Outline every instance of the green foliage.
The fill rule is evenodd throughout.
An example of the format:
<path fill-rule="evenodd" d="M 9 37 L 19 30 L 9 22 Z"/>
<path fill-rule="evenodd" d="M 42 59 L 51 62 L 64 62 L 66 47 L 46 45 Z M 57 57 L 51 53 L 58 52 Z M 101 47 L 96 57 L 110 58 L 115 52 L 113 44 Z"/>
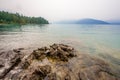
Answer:
<path fill-rule="evenodd" d="M 4 11 L 0 11 L 0 23 L 5 23 L 12 24 L 10 23 L 23 24 L 49 24 L 49 22 L 43 18 L 41 17 L 29 17 L 21 15 L 17 13 L 16 14 L 10 13 Z"/>

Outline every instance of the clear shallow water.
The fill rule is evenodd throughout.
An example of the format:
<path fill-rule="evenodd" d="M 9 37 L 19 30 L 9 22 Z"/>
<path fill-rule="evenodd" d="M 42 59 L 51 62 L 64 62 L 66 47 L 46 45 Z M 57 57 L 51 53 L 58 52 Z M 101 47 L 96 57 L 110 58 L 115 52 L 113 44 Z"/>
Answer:
<path fill-rule="evenodd" d="M 0 26 L 0 49 L 1 51 L 15 49 L 13 48 L 18 48 L 23 47 L 27 49 L 33 49 L 44 46 L 50 45 L 54 43 L 64 43 L 72 46 L 76 48 L 81 53 L 88 53 L 90 54 L 99 56 L 108 60 L 112 62 L 114 62 L 120 65 L 119 58 L 120 60 L 120 25 L 88 25 L 70 24 L 50 24 L 48 25 L 32 25 L 14 26 Z"/>

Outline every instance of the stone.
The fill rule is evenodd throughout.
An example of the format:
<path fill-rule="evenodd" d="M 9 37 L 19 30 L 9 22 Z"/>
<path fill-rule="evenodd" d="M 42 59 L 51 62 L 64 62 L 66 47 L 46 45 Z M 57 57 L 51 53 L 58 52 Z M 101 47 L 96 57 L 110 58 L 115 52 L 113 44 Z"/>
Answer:
<path fill-rule="evenodd" d="M 27 69 L 30 65 L 31 64 L 27 61 L 29 60 L 25 60 L 21 65 L 22 70 L 23 69 Z"/>
<path fill-rule="evenodd" d="M 75 55 L 74 49 L 71 47 L 66 45 L 60 44 L 54 44 L 49 47 L 51 48 L 45 47 L 39 48 L 36 50 L 34 50 L 32 54 L 34 54 L 30 56 L 32 56 L 36 59 L 40 60 L 46 57 L 57 60 L 64 61 L 69 61 L 67 60 L 71 57 L 74 57 Z"/>
<path fill-rule="evenodd" d="M 62 80 L 60 79 L 59 78 L 56 74 L 57 73 L 53 73 L 49 74 L 46 78 L 45 76 L 45 80 Z"/>
<path fill-rule="evenodd" d="M 19 53 L 20 53 L 20 50 L 18 49 L 13 49 L 14 52 Z"/>
<path fill-rule="evenodd" d="M 13 69 L 21 60 L 20 56 L 21 58 L 21 56 L 13 51 L 7 51 L 9 52 L 4 52 L 4 54 L 1 54 L 0 57 L 0 66 L 1 64 L 0 69 L 0 79 L 5 77 L 8 72 L 9 74 L 9 71 Z"/>
<path fill-rule="evenodd" d="M 1 68 L 5 66 L 4 61 L 3 59 L 0 59 L 0 68 Z"/>
<path fill-rule="evenodd" d="M 40 76 L 40 73 L 43 77 L 47 76 L 47 73 L 48 75 L 51 71 L 51 67 L 48 65 L 44 65 L 46 66 L 39 66 L 34 70 L 33 74 L 39 74 Z"/>
<path fill-rule="evenodd" d="M 31 68 L 27 69 L 27 72 L 23 72 L 19 74 L 20 76 L 18 77 L 22 80 L 43 80 L 51 71 L 51 66 L 47 65 L 41 66 L 40 65 L 33 67 L 31 65 Z M 26 74 L 25 75 L 25 73 L 26 73 Z M 24 74 L 24 75 L 23 76 L 23 74 Z"/>
<path fill-rule="evenodd" d="M 54 44 L 49 47 L 44 47 L 36 49 L 38 50 L 33 50 L 33 52 L 28 55 L 28 56 L 24 58 L 24 57 L 21 58 L 20 54 L 14 51 L 8 52 L 9 53 L 5 52 L 0 53 L 0 78 L 3 80 L 120 80 L 120 71 L 119 73 L 120 68 L 115 68 L 107 62 L 99 58 L 94 57 L 87 54 L 77 52 L 75 49 L 70 46 L 62 44 Z"/>

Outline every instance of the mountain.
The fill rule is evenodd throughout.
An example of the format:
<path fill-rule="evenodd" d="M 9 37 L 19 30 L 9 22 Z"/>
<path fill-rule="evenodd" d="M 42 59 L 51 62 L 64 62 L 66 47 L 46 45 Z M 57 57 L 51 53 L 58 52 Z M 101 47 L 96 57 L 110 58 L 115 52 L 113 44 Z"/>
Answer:
<path fill-rule="evenodd" d="M 67 21 L 62 21 L 56 23 L 70 24 L 108 24 L 110 23 L 100 20 L 99 20 L 88 18 L 84 18 L 86 19 L 75 20 Z"/>
<path fill-rule="evenodd" d="M 120 20 L 109 20 L 108 22 L 112 24 L 120 24 Z"/>
<path fill-rule="evenodd" d="M 82 19 L 75 22 L 77 24 L 108 24 L 110 23 L 100 20 L 93 19 L 87 18 L 89 19 Z"/>

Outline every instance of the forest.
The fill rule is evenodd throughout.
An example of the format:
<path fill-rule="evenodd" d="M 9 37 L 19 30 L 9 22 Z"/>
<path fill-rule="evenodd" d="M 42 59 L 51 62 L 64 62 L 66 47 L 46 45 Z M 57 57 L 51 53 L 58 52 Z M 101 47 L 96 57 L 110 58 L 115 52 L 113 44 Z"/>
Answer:
<path fill-rule="evenodd" d="M 49 22 L 45 19 L 41 17 L 30 17 L 21 15 L 18 13 L 11 13 L 3 11 L 0 11 L 0 24 L 49 24 Z"/>

